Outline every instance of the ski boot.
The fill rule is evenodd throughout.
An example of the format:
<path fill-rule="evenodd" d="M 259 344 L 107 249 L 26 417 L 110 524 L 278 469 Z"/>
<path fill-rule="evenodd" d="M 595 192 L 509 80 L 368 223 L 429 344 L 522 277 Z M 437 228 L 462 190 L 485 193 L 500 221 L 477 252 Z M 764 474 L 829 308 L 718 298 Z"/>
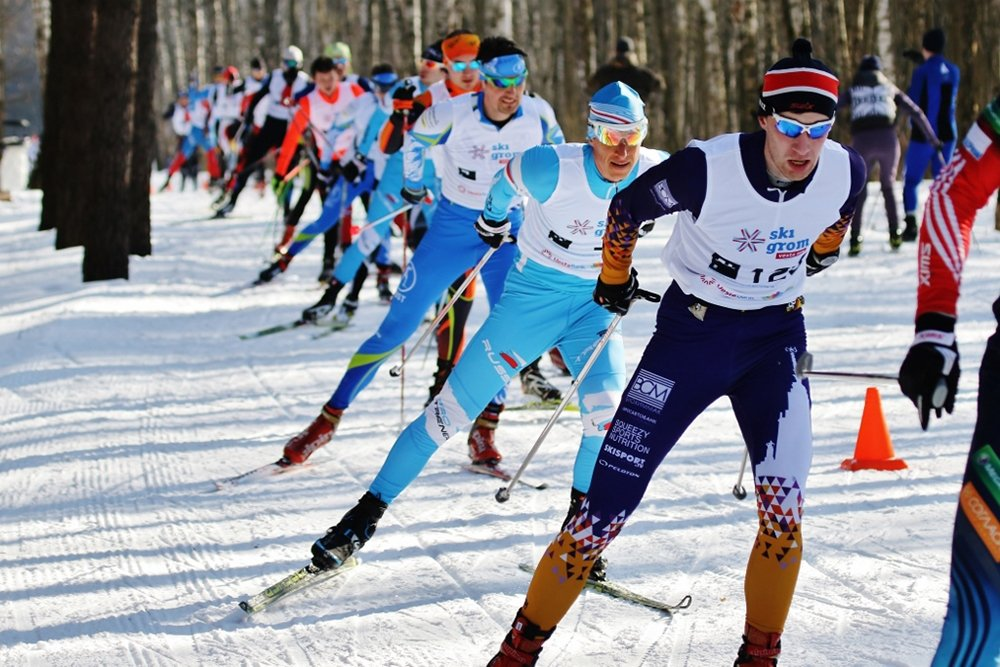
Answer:
<path fill-rule="evenodd" d="M 348 296 L 342 304 L 338 312 L 333 318 L 334 323 L 338 325 L 345 326 L 352 320 L 358 307 L 358 301 Z"/>
<path fill-rule="evenodd" d="M 235 205 L 232 201 L 228 201 L 221 206 L 215 211 L 214 218 L 219 219 L 225 218 L 228 215 L 234 210 Z"/>
<path fill-rule="evenodd" d="M 896 251 L 901 247 L 903 241 L 900 235 L 896 231 L 891 231 L 889 237 L 889 243 L 891 250 Z"/>
<path fill-rule="evenodd" d="M 499 652 L 488 662 L 487 667 L 513 667 L 530 666 L 536 664 L 544 643 L 552 634 L 556 628 L 544 631 L 525 617 L 523 613 L 523 609 L 519 609 L 510 630 L 502 642 Z"/>
<path fill-rule="evenodd" d="M 736 659 L 734 663 L 734 667 L 746 666 L 751 667 L 777 667 L 777 658 L 780 654 L 781 645 L 780 638 L 782 633 L 770 633 L 762 631 L 746 623 L 744 633 L 742 637 L 743 641 Z"/>
<path fill-rule="evenodd" d="M 907 214 L 904 219 L 905 221 L 905 227 L 901 235 L 901 240 L 905 242 L 911 242 L 916 241 L 918 234 L 918 229 L 915 215 L 911 214 Z"/>
<path fill-rule="evenodd" d="M 370 492 L 366 492 L 359 500 L 357 505 L 353 508 L 334 526 L 328 529 L 325 535 L 316 541 L 312 547 L 312 564 L 323 571 L 338 568 L 352 555 L 361 549 L 376 531 L 377 523 L 387 508 L 387 504 Z"/>
<path fill-rule="evenodd" d="M 256 282 L 258 284 L 268 283 L 286 270 L 290 262 L 290 257 L 281 253 L 277 260 L 272 263 L 269 267 L 261 271 Z"/>
<path fill-rule="evenodd" d="M 344 285 L 337 280 L 333 280 L 320 299 L 317 303 L 303 310 L 301 316 L 302 321 L 314 323 L 326 316 L 333 311 L 338 296 Z"/>
<path fill-rule="evenodd" d="M 520 371 L 520 375 L 522 391 L 525 395 L 534 395 L 544 401 L 559 401 L 562 397 L 560 390 L 550 383 L 542 374 L 539 368 L 539 362 L 537 359 Z"/>
<path fill-rule="evenodd" d="M 332 409 L 324 406 L 322 413 L 310 423 L 308 427 L 288 441 L 284 448 L 283 455 L 286 460 L 292 464 L 300 464 L 306 461 L 312 453 L 327 444 L 332 438 L 343 414 L 343 409 Z"/>
<path fill-rule="evenodd" d="M 383 304 L 389 304 L 393 297 L 393 292 L 389 285 L 389 276 L 391 270 L 389 266 L 383 266 L 379 265 L 377 269 L 376 285 L 380 302 Z"/>
<path fill-rule="evenodd" d="M 450 374 L 455 365 L 449 360 L 437 358 L 437 369 L 433 376 L 434 380 L 429 389 L 429 396 L 423 407 L 427 407 L 430 403 L 440 392 L 443 388 Z"/>
<path fill-rule="evenodd" d="M 499 415 L 505 406 L 491 402 L 481 413 L 475 421 L 468 437 L 469 457 L 474 465 L 489 466 L 495 466 L 502 460 L 502 456 L 494 444 L 494 436 L 499 420 Z"/>
<path fill-rule="evenodd" d="M 568 512 L 560 530 L 565 531 L 570 522 L 578 513 L 586 496 L 585 493 L 575 488 L 571 488 L 571 500 Z M 587 578 L 592 581 L 605 581 L 607 577 L 607 561 L 602 553 L 595 561 Z"/>
<path fill-rule="evenodd" d="M 850 240 L 848 256 L 853 257 L 860 255 L 862 247 L 863 238 L 859 236 Z"/>

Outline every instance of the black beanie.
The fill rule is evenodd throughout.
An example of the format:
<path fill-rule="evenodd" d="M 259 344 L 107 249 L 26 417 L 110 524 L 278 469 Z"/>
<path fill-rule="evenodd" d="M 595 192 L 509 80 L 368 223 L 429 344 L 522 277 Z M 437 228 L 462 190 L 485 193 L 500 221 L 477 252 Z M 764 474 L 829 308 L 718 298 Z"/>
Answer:
<path fill-rule="evenodd" d="M 832 118 L 837 108 L 839 92 L 839 81 L 836 75 L 820 60 L 811 57 L 812 45 L 807 39 L 797 38 L 792 47 L 792 56 L 780 60 L 769 68 L 765 74 L 759 102 L 758 115 L 765 116 L 775 112 L 817 112 Z"/>
<path fill-rule="evenodd" d="M 933 53 L 941 53 L 945 45 L 945 34 L 941 28 L 934 28 L 924 33 L 922 40 L 922 48 Z"/>

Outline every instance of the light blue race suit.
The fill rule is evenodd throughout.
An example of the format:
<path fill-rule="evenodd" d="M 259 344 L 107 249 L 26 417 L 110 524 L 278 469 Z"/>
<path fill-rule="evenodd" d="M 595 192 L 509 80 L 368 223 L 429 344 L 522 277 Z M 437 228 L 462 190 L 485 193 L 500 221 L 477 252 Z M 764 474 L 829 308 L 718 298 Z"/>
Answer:
<path fill-rule="evenodd" d="M 509 273 L 501 298 L 470 343 L 441 392 L 400 435 L 369 491 L 389 504 L 415 479 L 439 446 L 469 425 L 497 392 L 528 363 L 553 346 L 557 346 L 573 376 L 578 376 L 614 317 L 595 303 L 592 296 L 601 261 L 601 247 L 608 205 L 613 195 L 649 168 L 666 158 L 668 154 L 642 148 L 638 163 L 624 180 L 614 183 L 602 178 L 595 164 L 591 147 L 584 144 L 534 147 L 512 160 L 496 179 L 488 197 L 486 219 L 501 220 L 508 205 L 522 194 L 529 197 L 518 243 L 519 251 L 514 270 Z M 577 388 L 583 431 L 573 473 L 573 488 L 585 492 L 589 489 L 592 472 L 607 427 L 620 398 L 626 379 L 621 331 L 615 331 Z"/>

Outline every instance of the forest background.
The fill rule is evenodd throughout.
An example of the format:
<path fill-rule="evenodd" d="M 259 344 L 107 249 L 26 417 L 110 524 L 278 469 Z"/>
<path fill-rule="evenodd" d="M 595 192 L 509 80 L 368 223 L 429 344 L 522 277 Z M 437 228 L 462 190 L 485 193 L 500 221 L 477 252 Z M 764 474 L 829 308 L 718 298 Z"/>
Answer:
<path fill-rule="evenodd" d="M 754 112 L 763 70 L 788 53 L 795 36 L 810 38 L 815 56 L 827 62 L 847 86 L 863 54 L 879 54 L 886 75 L 905 91 L 915 64 L 902 55 L 906 49 L 919 49 L 924 31 L 941 26 L 948 37 L 944 54 L 961 68 L 957 117 L 962 133 L 1000 87 L 1000 0 L 548 0 L 156 0 L 2 0 L 0 25 L 16 14 L 31 13 L 40 85 L 45 92 L 43 182 L 60 183 L 59 192 L 46 189 L 41 228 L 57 228 L 57 248 L 79 245 L 95 234 L 107 237 L 90 245 L 117 244 L 116 259 L 94 258 L 97 275 L 121 273 L 123 242 L 131 254 L 148 254 L 148 188 L 150 163 L 162 165 L 176 143 L 161 115 L 178 91 L 192 81 L 209 83 L 213 66 L 235 65 L 246 74 L 250 57 L 259 56 L 276 68 L 282 50 L 291 42 L 304 50 L 307 65 L 329 43 L 342 40 L 352 47 L 354 71 L 365 75 L 375 63 L 389 62 L 403 75 L 414 73 L 423 47 L 458 26 L 484 35 L 509 35 L 529 53 L 529 88 L 552 103 L 569 141 L 584 139 L 588 77 L 613 55 L 616 39 L 627 35 L 635 41 L 638 62 L 663 76 L 666 86 L 648 102 L 651 130 L 647 145 L 677 151 L 691 139 L 755 128 Z M 116 188 L 133 193 L 122 202 L 94 202 L 94 220 L 126 220 L 112 231 L 106 223 L 80 221 L 86 198 Z M 836 126 L 833 138 L 849 142 L 847 121 Z M 44 161 L 45 147 L 75 160 Z M 3 75 L 3 50 L 0 42 L 0 81 Z M 77 187 L 62 187 L 71 179 Z"/>

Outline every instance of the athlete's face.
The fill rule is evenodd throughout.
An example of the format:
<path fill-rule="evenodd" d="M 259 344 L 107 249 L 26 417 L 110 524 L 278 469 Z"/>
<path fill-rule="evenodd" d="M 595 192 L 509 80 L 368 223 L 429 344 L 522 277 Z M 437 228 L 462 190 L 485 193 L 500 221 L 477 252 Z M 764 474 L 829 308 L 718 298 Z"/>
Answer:
<path fill-rule="evenodd" d="M 421 83 L 424 87 L 428 87 L 433 84 L 443 79 L 447 76 L 447 72 L 442 64 L 426 59 L 421 62 L 419 73 L 419 78 Z"/>
<path fill-rule="evenodd" d="M 785 181 L 800 181 L 808 177 L 814 170 L 818 162 L 819 156 L 826 139 L 826 135 L 816 139 L 809 138 L 808 132 L 803 132 L 793 139 L 778 131 L 774 115 L 758 118 L 761 127 L 766 131 L 764 151 L 767 169 L 774 176 Z M 781 116 L 798 122 L 804 125 L 809 125 L 827 120 L 828 116 L 815 112 L 782 112 Z"/>
<path fill-rule="evenodd" d="M 317 87 L 323 94 L 330 95 L 340 80 L 340 76 L 335 67 L 334 69 L 327 72 L 316 72 L 313 77 Z"/>
<path fill-rule="evenodd" d="M 603 143 L 596 138 L 590 138 L 589 143 L 593 150 L 595 164 L 601 176 L 606 180 L 612 182 L 617 182 L 625 179 L 635 166 L 639 156 L 639 145 L 630 146 L 623 140 L 616 145 L 608 145 Z"/>
<path fill-rule="evenodd" d="M 495 85 L 488 80 L 483 84 L 484 104 L 487 115 L 492 121 L 503 121 L 511 117 L 519 108 L 526 86 L 526 80 L 516 85 L 504 87 Z"/>
<path fill-rule="evenodd" d="M 470 91 L 476 89 L 479 83 L 480 70 L 477 68 L 472 68 L 468 64 L 476 60 L 475 56 L 469 55 L 456 57 L 454 60 L 446 59 L 446 67 L 448 67 L 448 76 L 452 83 L 463 90 Z M 464 68 L 460 71 L 450 63 L 464 63 Z"/>

